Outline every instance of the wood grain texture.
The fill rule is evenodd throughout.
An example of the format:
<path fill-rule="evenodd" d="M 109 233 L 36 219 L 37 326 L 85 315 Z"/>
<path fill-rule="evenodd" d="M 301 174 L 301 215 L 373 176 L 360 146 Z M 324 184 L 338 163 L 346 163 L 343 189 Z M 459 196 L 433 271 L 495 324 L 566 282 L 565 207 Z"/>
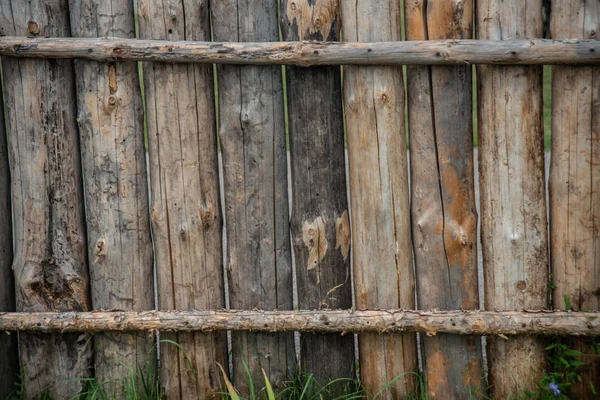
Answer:
<path fill-rule="evenodd" d="M 93 309 L 154 310 L 153 265 L 152 245 L 150 237 L 142 103 L 136 62 L 111 63 L 77 60 L 75 64 L 79 132 L 80 130 L 86 213 L 87 240 L 92 305 Z M 135 38 L 133 2 L 126 0 L 70 0 L 71 34 L 77 37 L 100 37 L 107 36 Z M 149 359 L 153 359 L 153 335 L 121 335 L 108 333 L 95 335 L 94 354 L 95 376 L 100 382 L 120 380 L 131 370 L 144 369 Z"/>
<path fill-rule="evenodd" d="M 225 307 L 222 261 L 222 221 L 220 208 L 212 66 L 157 63 L 143 63 L 150 162 L 151 190 L 151 216 L 157 271 L 159 310 L 217 309 Z M 161 332 L 161 339 L 168 339 L 180 344 L 183 350 L 165 342 L 161 346 L 161 382 L 168 399 L 190 399 L 203 398 L 221 389 L 221 379 L 217 364 L 227 365 L 226 333 L 173 333 Z M 173 0 L 160 2 L 144 0 L 139 2 L 140 37 L 150 39 L 205 40 L 210 39 L 209 11 L 207 2 Z M 186 358 L 191 362 L 195 375 L 189 368 Z"/>
<path fill-rule="evenodd" d="M 16 287 L 16 310 L 24 312 L 47 311 L 87 311 L 90 307 L 82 183 L 78 133 L 76 125 L 75 84 L 72 60 L 24 60 L 2 57 L 2 63 L 12 184 L 13 229 L 15 242 L 13 267 Z M 81 378 L 89 376 L 91 361 L 91 340 L 87 334 L 44 335 L 23 333 L 20 337 L 20 361 L 23 368 L 24 398 L 31 398 L 47 391 L 53 398 L 70 398 L 82 388 Z M 26 36 L 70 36 L 67 0 L 35 0 L 24 2 L 1 0 L 0 5 L 0 24 L 6 34 Z"/>
<path fill-rule="evenodd" d="M 432 65 L 493 64 L 523 65 L 530 64 L 597 64 L 600 60 L 600 42 L 593 40 L 487 40 L 483 41 L 463 40 L 441 40 L 431 41 L 343 43 L 333 42 L 276 42 L 272 43 L 258 42 L 249 43 L 211 42 L 196 42 L 102 38 L 94 39 L 76 38 L 62 38 L 40 39 L 7 36 L 0 38 L 0 56 L 51 58 L 77 58 L 101 61 L 115 61 L 122 60 L 238 64 L 269 65 L 287 64 L 305 67 L 323 65 L 396 65 L 409 64 Z"/>
<path fill-rule="evenodd" d="M 411 208 L 416 272 L 418 308 L 423 309 L 479 309 L 477 270 L 477 212 L 475 206 L 472 115 L 472 66 L 408 66 L 407 71 L 409 132 L 411 145 Z M 423 338 L 424 371 L 429 397 L 441 399 L 452 399 L 483 395 L 486 388 L 484 377 L 480 337 L 437 336 Z M 407 2 L 405 8 L 406 34 L 407 40 L 468 39 L 472 37 L 473 2 L 459 0 L 424 0 Z"/>
<path fill-rule="evenodd" d="M 552 276 L 555 287 L 553 294 L 553 307 L 559 309 L 566 309 L 565 296 L 576 310 L 600 310 L 600 67 L 554 66 L 552 72 L 552 156 L 550 168 L 550 228 Z M 600 2 L 579 0 L 570 2 L 556 2 L 552 4 L 550 31 L 553 38 L 562 39 L 579 38 L 598 39 L 600 30 Z M 582 360 L 588 364 L 580 369 L 582 380 L 571 388 L 571 396 L 581 399 L 593 399 L 594 395 L 589 384 L 593 384 L 597 390 L 600 386 L 600 354 L 593 341 L 568 337 L 567 344 L 585 354 Z"/>
<path fill-rule="evenodd" d="M 217 70 L 219 94 L 219 131 L 223 159 L 227 242 L 226 270 L 228 275 L 230 302 L 231 308 L 273 310 L 288 310 L 293 308 L 287 177 L 282 75 L 280 66 L 219 66 Z M 242 361 L 246 361 L 255 383 L 264 381 L 260 367 L 264 368 L 271 383 L 277 388 L 292 375 L 296 366 L 293 334 L 280 334 L 235 333 L 233 337 L 233 382 L 244 393 L 248 393 L 248 382 Z M 214 40 L 220 41 L 278 41 L 278 0 L 223 0 L 211 3 Z"/>
<path fill-rule="evenodd" d="M 369 67 L 345 66 L 344 71 L 344 98 L 349 158 L 349 169 L 354 271 L 356 304 L 357 309 L 374 308 L 414 308 L 414 290 L 406 144 L 404 129 L 404 94 L 401 68 L 397 67 Z M 372 395 L 403 373 L 382 395 L 387 399 L 404 397 L 415 390 L 415 381 L 410 373 L 417 370 L 416 338 L 413 334 L 391 335 L 361 334 L 359 338 L 360 374 L 362 383 Z M 398 1 L 380 0 L 369 2 L 342 2 L 343 39 L 350 42 L 400 40 L 400 11 Z"/>
<path fill-rule="evenodd" d="M 10 173 L 8 159 L 7 137 L 5 127 L 3 95 L 0 90 L 0 312 L 15 312 L 15 298 L 14 275 L 12 270 L 13 252 L 13 244 L 11 198 Z M 0 364 L 0 399 L 6 399 L 11 395 L 13 388 L 13 383 L 19 370 L 18 361 L 17 334 L 0 333 L 0 354 L 3 354 L 3 360 Z"/>
<path fill-rule="evenodd" d="M 311 69 L 290 66 L 286 68 L 292 187 L 292 215 L 290 224 L 295 261 L 298 290 L 298 308 L 303 309 L 347 309 L 352 307 L 352 294 L 350 276 L 350 227 L 346 186 L 344 150 L 344 135 L 340 67 L 318 67 Z M 338 41 L 340 34 L 340 17 L 338 0 L 318 0 L 312 4 L 295 0 L 284 0 L 280 6 L 282 38 L 287 41 L 304 40 L 327 40 Z M 317 382 L 325 383 L 335 378 L 351 378 L 355 376 L 354 343 L 352 335 L 302 335 L 301 340 L 301 368 L 303 372 L 313 373 Z M 345 388 L 339 385 L 340 392 Z"/>
<path fill-rule="evenodd" d="M 548 296 L 548 256 L 547 221 L 544 176 L 544 159 L 542 121 L 542 68 L 535 66 L 478 66 L 478 119 L 482 238 L 485 285 L 485 309 L 520 310 L 530 308 L 546 308 Z M 525 337 L 510 341 L 494 338 L 488 341 L 489 379 L 494 398 L 504 398 L 526 390 L 534 391 L 541 376 L 545 363 L 544 342 L 533 337 Z M 479 0 L 476 4 L 478 35 L 479 39 L 520 39 L 542 37 L 542 0 L 497 2 L 489 0 Z"/>

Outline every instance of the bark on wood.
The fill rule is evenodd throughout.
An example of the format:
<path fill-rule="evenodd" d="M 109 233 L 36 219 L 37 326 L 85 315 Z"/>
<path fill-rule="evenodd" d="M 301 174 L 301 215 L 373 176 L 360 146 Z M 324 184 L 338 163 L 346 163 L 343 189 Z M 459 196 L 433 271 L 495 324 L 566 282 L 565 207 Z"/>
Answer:
<path fill-rule="evenodd" d="M 552 71 L 552 157 L 550 169 L 550 227 L 552 276 L 555 287 L 553 294 L 553 306 L 558 309 L 566 308 L 566 298 L 575 310 L 600 310 L 600 67 L 555 66 Z M 562 39 L 576 38 L 597 39 L 600 31 L 600 4 L 596 1 L 579 0 L 570 2 L 555 2 L 552 7 L 551 20 L 551 34 L 553 38 Z M 590 388 L 590 382 L 598 390 L 600 386 L 600 355 L 592 340 L 570 338 L 566 340 L 569 347 L 579 350 L 586 355 L 581 359 L 587 364 L 579 370 L 583 380 L 570 388 L 573 398 L 590 399 L 596 397 Z"/>
<path fill-rule="evenodd" d="M 292 287 L 287 184 L 287 169 L 281 68 L 277 66 L 222 66 L 217 69 L 219 93 L 219 129 L 223 159 L 225 194 L 227 249 L 226 268 L 228 277 L 231 308 L 243 309 L 284 310 L 292 308 Z M 271 383 L 278 388 L 295 370 L 294 340 L 292 334 L 269 334 L 235 333 L 233 337 L 233 383 L 244 392 L 248 392 L 246 373 L 242 361 L 246 361 L 255 383 L 263 380 L 260 368 L 264 368 Z M 264 0 L 257 5 L 250 1 L 223 0 L 211 3 L 214 39 L 221 41 L 278 41 L 277 0 Z"/>
<path fill-rule="evenodd" d="M 482 233 L 486 302 L 486 309 L 546 308 L 548 296 L 547 221 L 545 196 L 542 118 L 542 69 L 537 66 L 522 67 L 480 66 L 478 72 L 478 95 L 479 147 Z M 494 398 L 505 398 L 525 390 L 535 390 L 544 367 L 544 343 L 533 337 L 525 337 L 510 341 L 493 338 L 488 342 L 489 377 Z M 479 39 L 533 38 L 542 36 L 542 0 L 524 2 L 516 0 L 500 2 L 489 0 L 479 0 L 477 4 L 477 25 Z"/>
<path fill-rule="evenodd" d="M 404 95 L 401 69 L 397 67 L 349 67 L 344 67 L 344 93 L 349 159 L 350 193 L 352 212 L 353 255 L 356 302 L 357 308 L 414 308 L 414 290 L 408 190 L 408 179 L 404 125 Z M 414 334 L 388 335 L 362 334 L 359 339 L 361 381 L 370 393 L 376 393 L 394 378 L 401 376 L 385 392 L 385 398 L 399 398 L 413 392 L 415 385 L 412 373 L 417 367 L 416 341 Z M 399 2 L 392 0 L 368 2 L 342 2 L 343 39 L 351 42 L 393 40 L 400 40 L 400 17 Z"/>
<path fill-rule="evenodd" d="M 3 100 L 3 95 L 0 90 L 0 312 L 15 312 L 15 299 L 14 276 L 11 268 L 13 259 L 13 241 L 12 226 L 10 177 L 8 159 L 7 139 L 5 127 Z M 13 384 L 19 371 L 18 365 L 17 334 L 0 333 L 0 352 L 3 356 L 3 360 L 0 364 L 0 399 L 9 398 L 14 388 Z"/>
<path fill-rule="evenodd" d="M 475 207 L 473 153 L 471 65 L 459 66 L 409 66 L 407 70 L 409 127 L 411 146 L 411 200 L 418 304 L 419 309 L 461 309 L 470 310 L 479 308 L 477 273 L 477 213 Z M 485 394 L 480 337 L 437 336 L 423 338 L 423 362 L 428 395 L 433 398 L 446 399 L 464 398 Z M 408 40 L 468 39 L 472 37 L 473 3 L 466 1 L 442 0 L 407 1 L 405 8 L 406 34 Z"/>
<path fill-rule="evenodd" d="M 90 309 L 84 218 L 79 142 L 75 116 L 75 84 L 72 61 L 66 60 L 23 60 L 2 57 L 12 186 L 12 202 L 14 218 L 15 250 L 13 265 L 16 289 L 16 310 L 25 312 L 44 311 L 84 311 Z M 81 378 L 88 376 L 91 359 L 91 341 L 87 334 L 45 335 L 23 333 L 20 337 L 20 358 L 24 371 L 24 398 L 31 398 L 47 391 L 53 398 L 70 398 L 82 388 Z M 1 0 L 0 5 L 0 22 L 5 34 L 39 36 L 70 36 L 67 0 L 35 0 L 24 2 Z"/>
<path fill-rule="evenodd" d="M 515 311 L 428 311 L 390 309 L 386 310 L 310 310 L 292 311 L 228 310 L 154 311 L 135 312 L 131 311 L 110 311 L 47 313 L 0 313 L 0 330 L 13 331 L 64 332 L 130 331 L 167 330 L 188 332 L 195 331 L 206 332 L 228 330 L 237 331 L 290 332 L 294 331 L 331 333 L 368 332 L 380 333 L 399 332 L 420 332 L 432 335 L 443 333 L 466 335 L 561 335 L 594 336 L 600 335 L 600 312 L 576 312 L 537 310 Z M 506 336 L 503 340 L 510 342 L 518 339 Z"/>
<path fill-rule="evenodd" d="M 322 65 L 390 65 L 413 64 L 430 65 L 495 64 L 524 65 L 531 64 L 595 64 L 600 62 L 600 44 L 594 40 L 544 40 L 540 39 L 522 40 L 450 40 L 395 42 L 330 43 L 320 42 L 283 42 L 273 43 L 255 42 L 251 43 L 193 42 L 154 40 L 133 40 L 109 38 L 85 39 L 8 37 L 0 37 L 0 56 L 51 58 L 77 58 L 101 61 L 114 61 L 123 60 L 239 64 L 270 65 L 286 64 L 306 67 Z"/>
<path fill-rule="evenodd" d="M 152 246 L 150 236 L 142 104 L 136 62 L 106 63 L 79 60 L 75 62 L 79 130 L 81 137 L 82 162 L 86 211 L 88 255 L 90 271 L 92 309 L 154 310 L 152 259 Z M 100 382 L 120 380 L 131 370 L 136 371 L 145 368 L 149 359 L 153 359 L 153 337 L 147 334 L 96 334 L 94 340 L 94 354 L 95 376 Z M 133 3 L 127 0 L 70 0 L 71 32 L 75 37 L 120 36 L 127 38 L 135 38 Z"/>
<path fill-rule="evenodd" d="M 225 306 L 222 261 L 222 221 L 220 208 L 212 66 L 157 63 L 143 63 L 150 162 L 151 190 L 151 217 L 155 247 L 158 288 L 158 309 L 219 309 Z M 183 351 L 168 342 L 161 345 L 161 382 L 167 398 L 194 399 L 201 398 L 220 390 L 220 373 L 216 364 L 227 365 L 226 333 L 173 333 L 161 332 L 161 339 L 168 339 L 180 344 Z M 138 3 L 140 18 L 140 37 L 149 39 L 206 40 L 210 38 L 209 12 L 207 2 L 173 0 L 160 3 L 144 0 Z M 188 359 L 196 374 L 190 371 Z"/>
<path fill-rule="evenodd" d="M 291 226 L 298 290 L 298 308 L 303 309 L 347 309 L 352 307 L 350 272 L 350 227 L 346 187 L 341 81 L 339 67 L 318 67 L 311 69 L 296 67 L 286 67 L 287 93 L 293 194 Z M 282 36 L 284 40 L 340 40 L 340 18 L 338 1 L 317 0 L 313 5 L 295 0 L 284 0 L 280 6 Z M 314 374 L 317 381 L 323 383 L 335 378 L 350 378 L 354 377 L 354 341 L 352 335 L 302 335 L 301 340 L 301 371 Z"/>

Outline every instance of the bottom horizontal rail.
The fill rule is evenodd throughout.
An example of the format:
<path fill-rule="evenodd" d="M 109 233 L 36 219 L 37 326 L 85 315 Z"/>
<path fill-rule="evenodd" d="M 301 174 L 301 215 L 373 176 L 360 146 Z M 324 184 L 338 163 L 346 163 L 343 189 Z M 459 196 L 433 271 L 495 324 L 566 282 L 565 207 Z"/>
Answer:
<path fill-rule="evenodd" d="M 258 311 L 221 310 L 217 311 L 193 311 L 141 311 L 44 312 L 26 313 L 0 313 L 0 331 L 27 331 L 55 333 L 73 332 L 128 331 L 148 331 L 153 330 L 176 331 L 216 331 L 220 330 L 276 332 L 294 331 L 319 333 L 402 332 L 421 332 L 432 335 L 439 333 L 489 335 L 516 335 L 525 334 L 548 335 L 578 335 L 587 336 L 600 335 L 600 312 L 579 312 L 534 310 L 528 311 L 430 311 L 396 310 Z"/>

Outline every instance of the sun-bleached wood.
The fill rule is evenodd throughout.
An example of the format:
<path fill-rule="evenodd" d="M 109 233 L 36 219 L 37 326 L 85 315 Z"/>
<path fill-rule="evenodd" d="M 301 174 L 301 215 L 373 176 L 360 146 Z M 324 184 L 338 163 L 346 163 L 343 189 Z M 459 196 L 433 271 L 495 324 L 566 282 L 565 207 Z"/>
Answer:
<path fill-rule="evenodd" d="M 378 67 L 344 66 L 344 99 L 348 146 L 353 260 L 356 308 L 414 308 L 414 279 L 412 259 L 406 142 L 404 128 L 404 96 L 402 70 L 397 66 Z M 359 336 L 360 381 L 370 393 L 376 393 L 386 386 L 382 395 L 387 399 L 404 397 L 415 390 L 414 372 L 417 368 L 416 338 L 414 334 L 380 335 L 366 333 Z M 378 0 L 366 2 L 341 1 L 343 39 L 350 42 L 400 40 L 400 15 L 399 2 L 392 0 Z"/>
<path fill-rule="evenodd" d="M 143 63 L 151 184 L 151 218 L 158 286 L 158 309 L 219 309 L 225 306 L 222 260 L 222 221 L 220 208 L 213 80 L 213 68 L 209 65 L 158 63 Z M 161 339 L 171 340 L 179 344 L 183 350 L 168 342 L 161 342 L 161 385 L 168 399 L 192 399 L 203 398 L 222 389 L 217 363 L 227 366 L 227 346 L 225 333 L 179 333 L 161 332 Z M 150 39 L 203 40 L 210 38 L 208 1 L 186 0 L 173 0 L 158 2 L 151 0 L 138 0 L 140 37 Z M 189 362 L 196 373 L 190 373 Z"/>
<path fill-rule="evenodd" d="M 16 289 L 16 309 L 23 312 L 50 311 L 85 311 L 90 310 L 88 269 L 86 257 L 86 242 L 78 129 L 76 125 L 75 82 L 72 60 L 25 60 L 2 56 L 2 67 L 7 124 L 14 224 L 13 228 L 15 244 L 13 266 Z M 38 397 L 44 391 L 56 399 L 70 398 L 81 390 L 83 383 L 81 379 L 89 376 L 91 361 L 91 339 L 87 334 L 43 335 L 32 333 L 22 333 L 19 342 L 19 351 L 23 377 L 24 398 Z M 70 36 L 67 0 L 42 0 L 20 1 L 0 0 L 0 26 L 4 34 L 27 36 Z"/>
<path fill-rule="evenodd" d="M 485 309 L 517 310 L 525 308 L 546 308 L 548 304 L 548 249 L 542 118 L 542 66 L 493 66 L 477 66 L 478 96 L 478 122 L 483 266 L 485 281 Z M 545 358 L 543 341 L 531 336 L 509 341 L 491 337 L 487 344 L 491 390 L 493 398 L 507 398 L 526 390 L 535 391 L 544 369 Z M 542 36 L 542 0 L 514 0 L 500 2 L 493 0 L 476 0 L 478 38 L 483 39 L 528 39 Z"/>
<path fill-rule="evenodd" d="M 353 43 L 323 42 L 279 42 L 275 43 L 259 42 L 195 42 L 152 40 L 131 40 L 112 38 L 85 39 L 0 37 L 0 56 L 51 58 L 77 58 L 101 61 L 112 61 L 123 60 L 239 64 L 272 65 L 283 64 L 307 67 L 321 65 L 393 65 L 410 64 L 433 65 L 458 64 L 507 64 L 511 65 L 534 64 L 594 64 L 600 62 L 600 42 L 592 40 L 544 40 L 540 39 L 522 40 L 515 39 L 499 40 L 449 40 L 394 42 L 390 41 Z"/>

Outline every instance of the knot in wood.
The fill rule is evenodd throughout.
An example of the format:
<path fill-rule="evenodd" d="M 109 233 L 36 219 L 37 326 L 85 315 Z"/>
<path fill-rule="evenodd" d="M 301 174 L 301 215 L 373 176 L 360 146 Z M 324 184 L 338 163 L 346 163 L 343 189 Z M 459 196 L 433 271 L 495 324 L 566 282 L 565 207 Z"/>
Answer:
<path fill-rule="evenodd" d="M 521 280 L 516 283 L 517 289 L 518 289 L 522 291 L 526 290 L 527 286 L 527 285 L 526 281 L 522 280 Z"/>
<path fill-rule="evenodd" d="M 295 2 L 291 2 L 291 6 L 290 4 L 291 9 L 295 11 L 297 8 L 296 4 Z"/>
<path fill-rule="evenodd" d="M 109 96 L 108 100 L 108 104 L 109 106 L 114 107 L 116 105 L 117 101 L 115 96 Z"/>
<path fill-rule="evenodd" d="M 27 24 L 29 32 L 34 35 L 38 35 L 39 34 L 40 30 L 39 26 L 37 22 L 33 20 L 29 20 Z"/>

